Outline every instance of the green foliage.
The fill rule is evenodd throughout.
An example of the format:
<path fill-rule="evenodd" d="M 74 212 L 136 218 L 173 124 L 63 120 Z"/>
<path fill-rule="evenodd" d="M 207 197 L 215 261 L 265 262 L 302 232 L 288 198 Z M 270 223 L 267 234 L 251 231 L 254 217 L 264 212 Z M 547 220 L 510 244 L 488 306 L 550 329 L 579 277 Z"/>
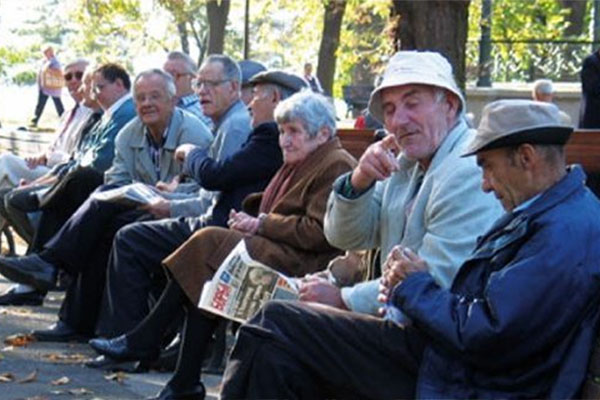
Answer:
<path fill-rule="evenodd" d="M 563 39 L 565 31 L 569 24 L 568 17 L 570 10 L 562 7 L 557 0 L 520 1 L 516 0 L 493 0 L 491 29 L 492 41 L 503 41 L 492 44 L 492 81 L 529 81 L 541 77 L 547 77 L 553 79 L 577 79 L 577 73 L 582 59 L 589 51 L 589 47 L 564 43 L 549 43 L 544 41 Z M 479 50 L 481 8 L 482 0 L 472 0 L 469 12 L 469 42 L 467 48 L 467 69 L 468 79 L 476 79 Z M 586 39 L 589 34 L 585 28 L 582 37 L 569 39 Z M 531 40 L 540 41 L 540 43 L 522 43 Z M 589 23 L 589 11 L 587 19 Z M 583 24 L 586 28 L 589 24 Z"/>
<path fill-rule="evenodd" d="M 12 82 L 20 86 L 27 85 L 31 85 L 35 83 L 37 78 L 37 73 L 38 72 L 29 70 L 27 71 L 23 71 L 18 73 L 12 78 Z"/>
<path fill-rule="evenodd" d="M 31 53 L 27 50 L 19 50 L 12 46 L 8 46 L 6 47 L 0 47 L 0 76 L 5 76 L 9 68 L 27 61 Z"/>

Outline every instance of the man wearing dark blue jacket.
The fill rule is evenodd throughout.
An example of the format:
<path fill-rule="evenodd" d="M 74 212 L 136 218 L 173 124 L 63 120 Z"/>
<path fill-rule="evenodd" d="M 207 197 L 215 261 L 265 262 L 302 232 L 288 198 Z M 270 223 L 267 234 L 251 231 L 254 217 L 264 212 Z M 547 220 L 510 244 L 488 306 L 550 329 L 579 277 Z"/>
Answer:
<path fill-rule="evenodd" d="M 253 99 L 249 104 L 253 129 L 246 142 L 239 151 L 221 161 L 214 160 L 201 151 L 190 146 L 179 146 L 178 155 L 184 162 L 184 172 L 191 176 L 205 189 L 220 192 L 218 199 L 207 213 L 197 217 L 193 217 L 136 223 L 121 229 L 116 236 L 109 261 L 108 274 L 101 316 L 98 323 L 97 332 L 100 336 L 113 337 L 128 331 L 137 325 L 149 311 L 147 298 L 153 287 L 160 293 L 164 276 L 161 262 L 190 237 L 193 232 L 207 225 L 226 226 L 230 209 L 240 209 L 243 200 L 248 194 L 262 191 L 282 163 L 282 155 L 278 143 L 279 133 L 272 113 L 279 102 L 308 85 L 300 77 L 279 71 L 265 71 L 254 76 L 250 81 L 253 85 Z"/>
<path fill-rule="evenodd" d="M 222 398 L 557 398 L 562 399 L 576 397 L 584 378 L 599 318 L 600 284 L 600 202 L 584 185 L 585 175 L 579 166 L 565 167 L 564 145 L 573 129 L 560 123 L 558 109 L 551 104 L 523 100 L 501 100 L 486 106 L 477 134 L 470 144 L 466 155 L 475 155 L 483 173 L 482 189 L 495 195 L 507 212 L 480 239 L 470 258 L 464 262 L 449 289 L 442 289 L 427 271 L 427 264 L 409 249 L 396 248 L 388 258 L 382 281 L 380 300 L 384 301 L 385 320 L 312 304 L 271 302 L 241 329 L 225 375 Z M 411 319 L 404 327 L 393 320 L 396 307 Z"/>

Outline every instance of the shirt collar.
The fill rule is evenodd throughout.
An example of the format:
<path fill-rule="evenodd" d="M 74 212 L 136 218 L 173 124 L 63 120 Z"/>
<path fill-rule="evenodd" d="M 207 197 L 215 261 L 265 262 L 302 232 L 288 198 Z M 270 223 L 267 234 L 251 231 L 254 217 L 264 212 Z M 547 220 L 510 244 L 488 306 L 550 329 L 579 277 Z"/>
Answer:
<path fill-rule="evenodd" d="M 104 118 L 108 119 L 109 118 L 111 117 L 114 112 L 116 112 L 120 106 L 132 97 L 130 93 L 127 93 L 119 99 L 112 104 L 104 113 Z"/>

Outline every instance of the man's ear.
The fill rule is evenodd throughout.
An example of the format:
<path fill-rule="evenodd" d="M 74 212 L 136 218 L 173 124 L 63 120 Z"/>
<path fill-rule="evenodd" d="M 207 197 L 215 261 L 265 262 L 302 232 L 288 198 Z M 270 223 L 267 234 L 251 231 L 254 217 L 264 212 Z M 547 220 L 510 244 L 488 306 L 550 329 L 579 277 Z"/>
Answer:
<path fill-rule="evenodd" d="M 535 147 L 528 143 L 524 143 L 526 144 L 521 144 L 518 148 L 516 153 L 519 165 L 525 168 L 530 169 L 533 165 L 537 163 L 540 156 Z"/>
<path fill-rule="evenodd" d="M 450 112 L 452 116 L 456 115 L 460 106 L 460 99 L 454 93 L 447 91 L 446 100 L 446 102 L 448 106 L 449 112 Z"/>

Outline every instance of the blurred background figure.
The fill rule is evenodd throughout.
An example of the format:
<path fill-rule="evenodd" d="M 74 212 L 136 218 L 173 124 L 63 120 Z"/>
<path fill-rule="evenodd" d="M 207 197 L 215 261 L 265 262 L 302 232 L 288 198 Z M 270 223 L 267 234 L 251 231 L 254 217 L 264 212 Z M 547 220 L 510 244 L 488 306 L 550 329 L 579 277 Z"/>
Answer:
<path fill-rule="evenodd" d="M 61 99 L 62 88 L 64 83 L 61 66 L 54 53 L 53 46 L 46 46 L 43 51 L 45 60 L 37 75 L 38 93 L 38 98 L 33 117 L 29 127 L 36 127 L 45 107 L 48 97 L 52 97 L 56 110 L 59 116 L 63 115 L 64 109 Z"/>
<path fill-rule="evenodd" d="M 551 103 L 553 103 L 554 96 L 555 92 L 553 84 L 551 80 L 547 79 L 540 79 L 533 82 L 532 95 L 532 99 L 536 101 Z M 569 115 L 563 111 L 559 110 L 560 121 L 566 125 L 572 125 L 572 121 Z"/>
<path fill-rule="evenodd" d="M 249 105 L 250 101 L 251 101 L 253 96 L 252 91 L 254 85 L 249 82 L 252 77 L 261 72 L 266 71 L 266 67 L 261 63 L 256 61 L 250 60 L 243 60 L 238 63 L 242 73 L 241 95 L 241 99 L 245 105 Z"/>
<path fill-rule="evenodd" d="M 308 82 L 310 86 L 312 91 L 318 93 L 323 93 L 323 90 L 321 85 L 320 82 L 316 76 L 312 75 L 313 69 L 313 65 L 309 62 L 308 62 L 304 64 L 304 76 L 303 74 L 304 79 Z"/>

